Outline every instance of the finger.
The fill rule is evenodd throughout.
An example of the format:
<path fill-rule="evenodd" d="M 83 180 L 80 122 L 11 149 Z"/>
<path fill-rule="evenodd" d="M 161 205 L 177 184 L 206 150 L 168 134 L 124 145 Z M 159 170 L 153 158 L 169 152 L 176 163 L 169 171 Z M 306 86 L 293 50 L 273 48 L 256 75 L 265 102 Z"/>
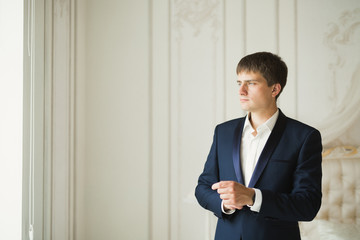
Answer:
<path fill-rule="evenodd" d="M 216 183 L 215 182 L 212 186 L 213 191 L 214 190 L 226 187 L 227 183 L 226 185 L 226 181 L 221 181 Z"/>
<path fill-rule="evenodd" d="M 228 188 L 218 188 L 217 191 L 220 195 L 221 194 L 228 193 L 228 191 L 229 193 Z"/>
<path fill-rule="evenodd" d="M 242 206 L 228 205 L 223 205 L 228 209 L 236 209 L 240 210 L 244 207 Z"/>
<path fill-rule="evenodd" d="M 241 210 L 243 207 L 243 205 L 234 204 L 233 201 L 229 200 L 223 200 L 224 207 L 225 205 L 226 207 L 227 208 L 232 209 L 236 209 Z"/>
<path fill-rule="evenodd" d="M 220 182 L 216 182 L 218 183 L 214 183 L 212 186 L 212 189 L 215 190 L 219 189 L 220 187 Z"/>
<path fill-rule="evenodd" d="M 223 204 L 229 206 L 231 206 L 233 208 L 237 208 L 235 203 L 232 199 L 226 198 L 224 199 L 223 200 Z"/>
<path fill-rule="evenodd" d="M 218 182 L 212 185 L 212 189 L 215 190 L 221 188 L 225 188 L 229 186 L 233 181 L 221 181 L 219 182 Z"/>
<path fill-rule="evenodd" d="M 229 210 L 237 209 L 233 206 L 231 205 L 225 205 L 224 203 L 224 207 Z"/>
<path fill-rule="evenodd" d="M 231 195 L 227 194 L 220 194 L 220 198 L 224 200 L 229 200 L 231 197 Z"/>

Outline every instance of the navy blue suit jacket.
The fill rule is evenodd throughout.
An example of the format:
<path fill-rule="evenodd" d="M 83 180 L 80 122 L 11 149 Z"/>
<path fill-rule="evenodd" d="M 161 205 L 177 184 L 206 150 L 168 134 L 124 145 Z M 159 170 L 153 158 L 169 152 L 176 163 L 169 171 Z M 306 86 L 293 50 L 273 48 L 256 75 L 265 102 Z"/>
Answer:
<path fill-rule="evenodd" d="M 275 240 L 296 240 L 301 238 L 297 221 L 310 221 L 316 216 L 321 204 L 321 179 L 322 175 L 321 164 L 322 158 L 321 154 L 322 150 L 321 137 L 319 131 L 298 121 L 288 118 L 280 111 L 278 119 L 260 156 L 248 187 L 260 189 L 263 197 L 261 208 L 259 213 L 251 211 L 247 206 L 231 215 L 224 214 L 221 210 L 221 200 L 218 193 L 210 188 L 215 182 L 231 180 L 244 184 L 240 161 L 240 154 L 241 136 L 244 124 L 246 118 L 241 118 L 222 123 L 216 127 L 212 145 L 202 173 L 199 178 L 195 193 L 197 200 L 201 206 L 213 212 L 218 218 L 215 239 L 220 240 Z"/>

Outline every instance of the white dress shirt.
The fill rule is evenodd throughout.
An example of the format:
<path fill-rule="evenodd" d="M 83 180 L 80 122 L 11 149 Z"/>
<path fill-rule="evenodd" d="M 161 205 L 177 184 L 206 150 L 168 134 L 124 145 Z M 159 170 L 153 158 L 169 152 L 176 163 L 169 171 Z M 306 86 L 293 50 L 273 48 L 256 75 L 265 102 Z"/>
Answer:
<path fill-rule="evenodd" d="M 241 162 L 242 172 L 244 180 L 245 185 L 249 186 L 250 181 L 255 168 L 259 158 L 268 139 L 274 127 L 277 120 L 279 113 L 278 109 L 275 114 L 269 118 L 266 122 L 256 128 L 257 133 L 255 137 L 253 134 L 255 131 L 252 126 L 250 122 L 251 114 L 249 113 L 246 117 L 242 134 L 240 154 L 241 158 Z M 253 211 L 259 212 L 261 207 L 262 201 L 262 194 L 259 189 L 255 189 L 255 200 L 254 205 L 249 207 Z M 236 210 L 225 211 L 222 203 L 222 209 L 224 213 L 228 214 L 232 214 Z"/>

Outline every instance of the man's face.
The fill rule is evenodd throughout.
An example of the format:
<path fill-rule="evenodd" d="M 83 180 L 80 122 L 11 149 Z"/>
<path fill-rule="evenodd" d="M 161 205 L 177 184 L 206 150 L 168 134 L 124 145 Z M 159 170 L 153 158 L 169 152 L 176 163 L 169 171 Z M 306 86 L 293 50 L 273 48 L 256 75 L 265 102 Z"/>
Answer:
<path fill-rule="evenodd" d="M 240 72 L 238 75 L 238 79 L 237 81 L 239 85 L 240 103 L 243 110 L 250 112 L 261 112 L 266 111 L 277 105 L 275 97 L 278 93 L 277 88 L 281 85 L 275 84 L 272 86 L 268 86 L 266 80 L 260 73 L 254 72 Z"/>

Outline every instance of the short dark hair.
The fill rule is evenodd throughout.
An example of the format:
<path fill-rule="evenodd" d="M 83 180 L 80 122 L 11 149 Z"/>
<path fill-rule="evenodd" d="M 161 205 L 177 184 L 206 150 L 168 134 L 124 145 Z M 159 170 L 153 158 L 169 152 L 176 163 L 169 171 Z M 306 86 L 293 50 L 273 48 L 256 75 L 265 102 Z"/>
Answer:
<path fill-rule="evenodd" d="M 287 80 L 288 69 L 285 63 L 279 56 L 269 52 L 258 52 L 246 56 L 241 59 L 237 66 L 236 73 L 238 74 L 241 72 L 249 72 L 260 73 L 266 80 L 269 87 L 277 83 L 279 83 L 281 87 L 281 91 L 276 98 L 279 96 L 286 84 Z"/>

